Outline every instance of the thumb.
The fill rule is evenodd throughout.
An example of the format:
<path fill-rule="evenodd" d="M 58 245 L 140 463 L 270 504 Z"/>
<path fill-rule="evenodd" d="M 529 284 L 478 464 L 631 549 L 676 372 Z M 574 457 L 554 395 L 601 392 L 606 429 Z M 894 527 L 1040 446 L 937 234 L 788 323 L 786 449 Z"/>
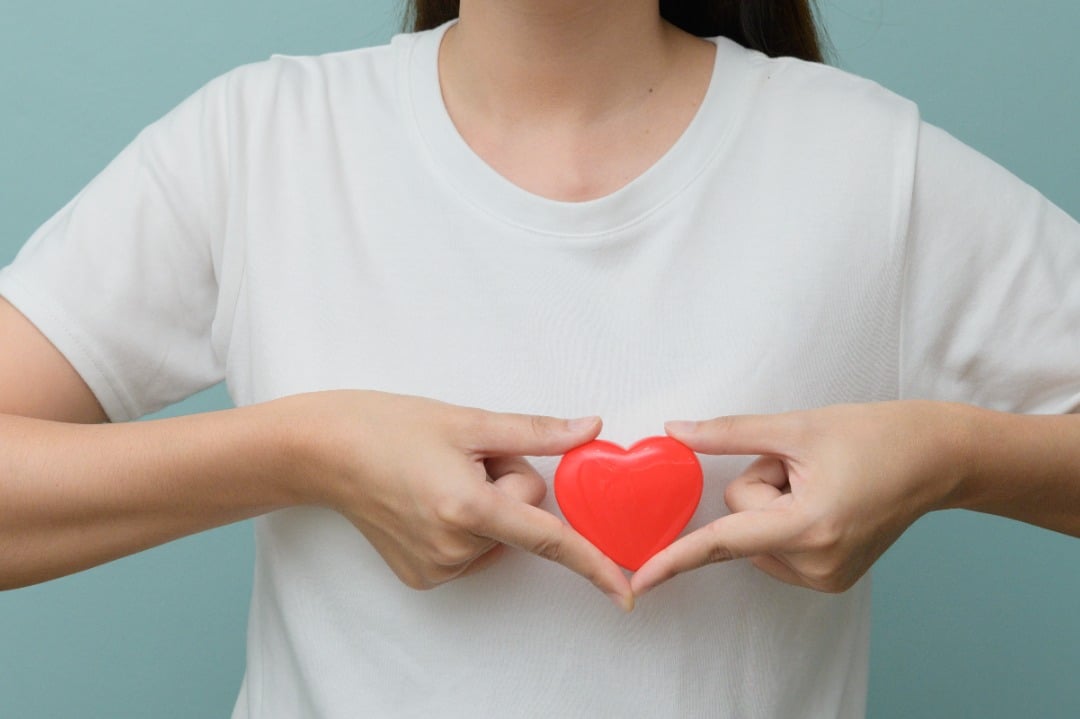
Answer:
<path fill-rule="evenodd" d="M 740 558 L 781 553 L 791 549 L 805 529 L 803 521 L 790 508 L 738 512 L 721 518 L 683 537 L 649 559 L 632 577 L 631 584 L 634 594 L 638 596 L 676 575 L 710 564 Z"/>
<path fill-rule="evenodd" d="M 481 412 L 476 422 L 470 426 L 467 443 L 475 453 L 487 456 L 546 456 L 563 454 L 571 449 L 595 438 L 600 432 L 602 423 L 599 417 L 587 417 L 570 420 L 546 416 L 505 413 Z"/>
<path fill-rule="evenodd" d="M 783 414 L 727 416 L 696 422 L 680 421 L 667 422 L 664 427 L 668 435 L 698 452 L 717 455 L 762 455 L 789 456 L 794 452 L 801 425 L 795 412 Z"/>

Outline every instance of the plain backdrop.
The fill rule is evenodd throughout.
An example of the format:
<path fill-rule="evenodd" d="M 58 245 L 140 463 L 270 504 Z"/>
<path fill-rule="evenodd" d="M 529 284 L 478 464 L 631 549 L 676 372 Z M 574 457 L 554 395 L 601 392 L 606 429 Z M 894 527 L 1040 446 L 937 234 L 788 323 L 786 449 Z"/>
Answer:
<path fill-rule="evenodd" d="M 6 264 L 33 230 L 64 204 L 139 131 L 205 82 L 238 64 L 265 59 L 272 53 L 308 54 L 383 43 L 401 26 L 398 0 L 186 0 L 0 0 L 0 265 Z M 1066 718 L 1080 716 L 1080 541 L 996 518 L 953 512 L 925 517 L 888 552 L 875 570 L 870 717 Z M 203 534 L 46 585 L 0 594 L 0 718 L 228 717 L 240 681 L 253 548 L 250 525 L 242 524 Z M 820 0 L 822 14 L 833 42 L 833 62 L 918 101 L 925 116 L 1020 175 L 1075 217 L 1080 216 L 1080 51 L 1076 43 L 1080 6 L 1072 0 L 951 0 Z M 217 387 L 170 410 L 174 414 L 227 406 L 225 393 Z"/>

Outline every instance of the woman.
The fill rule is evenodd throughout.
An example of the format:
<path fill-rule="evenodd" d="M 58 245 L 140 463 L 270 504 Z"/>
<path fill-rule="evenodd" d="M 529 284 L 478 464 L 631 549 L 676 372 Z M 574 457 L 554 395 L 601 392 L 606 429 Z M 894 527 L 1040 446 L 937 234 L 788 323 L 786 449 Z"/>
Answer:
<path fill-rule="evenodd" d="M 259 548 L 247 676 L 235 715 L 758 716 L 858 716 L 864 700 L 867 587 L 856 580 L 912 520 L 935 507 L 971 506 L 1077 534 L 1076 417 L 1026 417 L 970 407 L 1064 414 L 1077 406 L 1077 367 L 1077 224 L 999 169 L 918 120 L 914 107 L 874 86 L 812 63 L 767 59 L 724 40 L 702 41 L 663 22 L 652 3 L 466 2 L 460 20 L 373 50 L 318 58 L 282 58 L 221 77 L 154 126 L 40 233 L 2 278 L 4 344 L 28 349 L 3 361 L 3 429 L 11 470 L 1 486 L 7 586 L 37 582 L 208 527 L 257 515 Z M 622 443 L 656 431 L 664 418 L 808 411 L 668 426 L 672 434 L 706 455 L 707 491 L 690 533 L 629 578 L 560 521 L 543 493 L 552 460 L 525 463 L 521 456 L 556 456 L 599 433 Z M 81 428 L 60 422 L 131 419 L 226 376 L 239 410 L 153 424 Z M 556 560 L 589 579 L 624 608 L 667 578 L 705 563 L 745 556 L 777 582 L 740 561 L 700 570 L 663 586 L 626 617 L 595 601 L 571 573 L 504 544 Z M 780 5 L 740 39 L 775 52 Z M 808 38 L 805 8 L 792 4 L 796 28 L 790 36 Z M 537 414 L 586 417 L 569 424 Z M 731 455 L 765 454 L 752 464 Z M 103 254 L 110 265 L 85 272 Z"/>

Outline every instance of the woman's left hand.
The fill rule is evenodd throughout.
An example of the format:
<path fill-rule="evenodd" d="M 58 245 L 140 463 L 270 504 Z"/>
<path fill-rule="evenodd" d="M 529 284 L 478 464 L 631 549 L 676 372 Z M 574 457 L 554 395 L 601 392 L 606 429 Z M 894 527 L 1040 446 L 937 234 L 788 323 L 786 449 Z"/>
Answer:
<path fill-rule="evenodd" d="M 968 471 L 971 441 L 970 408 L 960 405 L 921 401 L 897 401 L 871 404 L 840 405 L 814 410 L 772 415 L 724 417 L 696 423 L 669 422 L 667 433 L 701 454 L 762 455 L 728 486 L 724 497 L 732 513 L 681 538 L 646 562 L 631 579 L 636 596 L 683 572 L 708 564 L 747 557 L 757 568 L 784 582 L 826 592 L 848 590 L 913 522 L 927 512 L 949 506 L 949 496 L 961 486 Z"/>

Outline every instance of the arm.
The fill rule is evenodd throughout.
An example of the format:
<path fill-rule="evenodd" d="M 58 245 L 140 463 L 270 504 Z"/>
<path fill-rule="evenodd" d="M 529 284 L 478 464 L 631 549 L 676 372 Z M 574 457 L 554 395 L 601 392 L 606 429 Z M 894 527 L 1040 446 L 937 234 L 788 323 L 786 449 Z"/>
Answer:
<path fill-rule="evenodd" d="M 695 450 L 710 454 L 761 454 L 727 489 L 725 497 L 732 513 L 683 538 L 652 558 L 633 578 L 632 585 L 638 595 L 677 574 L 712 562 L 747 557 L 760 569 L 785 582 L 833 593 L 849 589 L 905 530 L 924 513 L 940 509 L 963 508 L 1002 515 L 1080 537 L 1080 416 L 1031 416 L 995 412 L 961 404 L 921 401 L 897 401 L 862 405 L 844 405 L 788 414 L 720 418 L 698 423 L 669 423 L 669 433 Z"/>
<path fill-rule="evenodd" d="M 985 512 L 1015 519 L 1074 536 L 1080 537 L 1080 415 L 1018 415 L 971 408 L 973 435 L 964 481 L 948 500 L 948 506 Z"/>
<path fill-rule="evenodd" d="M 554 516 L 536 507 L 546 492 L 544 482 L 521 455 L 559 454 L 598 435 L 601 423 L 594 417 L 572 422 L 552 418 L 493 413 L 416 398 L 361 391 L 326 392 L 295 396 L 248 407 L 164 420 L 122 424 L 75 424 L 103 419 L 103 412 L 67 361 L 10 304 L 0 303 L 1 346 L 21 348 L 0 360 L 0 589 L 20 587 L 78 571 L 173 539 L 282 508 L 304 504 L 332 508 L 352 521 L 406 585 L 426 589 L 485 567 L 506 543 L 557 561 L 585 576 L 623 608 L 632 606 L 629 583 L 615 564 Z"/>
<path fill-rule="evenodd" d="M 170 540 L 281 507 L 296 499 L 284 487 L 267 480 L 281 475 L 293 451 L 280 432 L 257 412 L 239 410 L 156 422 L 105 426 L 106 415 L 88 387 L 67 361 L 35 327 L 5 300 L 0 301 L 0 402 L 0 589 L 19 587 L 75 572 Z"/>
<path fill-rule="evenodd" d="M 275 429 L 273 419 L 253 410 L 233 410 L 159 421 L 113 425 L 78 425 L 12 415 L 0 415 L 0 563 L 0 590 L 20 587 L 79 571 L 177 538 L 298 503 L 285 481 L 295 453 L 287 441 L 288 433 Z"/>
<path fill-rule="evenodd" d="M 949 401 L 903 401 L 833 407 L 766 417 L 723 418 L 692 425 L 672 424 L 671 434 L 704 453 L 762 455 L 727 490 L 725 497 L 733 513 L 684 538 L 643 566 L 631 584 L 640 592 L 686 569 L 733 557 L 753 557 L 753 564 L 784 581 L 827 591 L 847 590 L 920 515 L 937 509 L 967 508 L 1001 515 L 1080 536 L 1080 418 L 1070 414 L 1080 408 L 1080 379 L 1076 364 L 1080 351 L 1080 225 L 1027 184 L 941 130 L 925 124 L 920 127 L 912 185 L 900 205 L 910 208 L 904 244 L 897 396 Z M 971 405 L 1008 409 L 1012 414 L 979 409 Z"/>
<path fill-rule="evenodd" d="M 70 364 L 34 326 L 4 298 L 0 295 L 0 336 L 3 340 L 3 350 L 0 354 L 0 414 L 10 414 L 76 423 L 99 423 L 107 421 L 106 414 L 89 388 Z"/>

